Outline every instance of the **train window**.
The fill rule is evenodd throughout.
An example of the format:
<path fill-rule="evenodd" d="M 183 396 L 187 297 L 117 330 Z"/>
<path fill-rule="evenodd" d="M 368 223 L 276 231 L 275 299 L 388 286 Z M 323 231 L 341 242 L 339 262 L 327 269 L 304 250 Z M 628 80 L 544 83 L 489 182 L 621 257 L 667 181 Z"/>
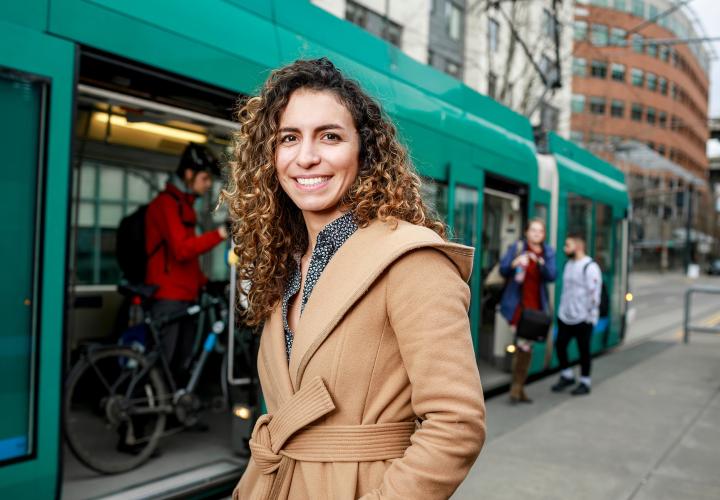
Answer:
<path fill-rule="evenodd" d="M 536 203 L 534 210 L 534 217 L 542 219 L 549 228 L 548 212 L 548 208 L 546 204 Z"/>
<path fill-rule="evenodd" d="M 588 244 L 591 243 L 592 213 L 592 202 L 588 199 L 572 193 L 568 193 L 567 234 L 578 234 L 583 236 Z"/>
<path fill-rule="evenodd" d="M 475 188 L 457 185 L 455 191 L 454 216 L 455 214 L 453 235 L 456 241 L 465 245 L 475 247 L 477 246 L 477 234 L 478 192 Z"/>
<path fill-rule="evenodd" d="M 595 227 L 594 246 L 592 255 L 595 260 L 600 266 L 604 274 L 611 272 L 612 262 L 611 246 L 612 232 L 612 210 L 610 206 L 600 203 L 596 203 L 595 218 Z"/>
<path fill-rule="evenodd" d="M 430 178 L 424 177 L 421 184 L 421 196 L 425 204 L 433 210 L 441 220 L 447 222 L 448 206 L 448 186 L 444 183 Z"/>
<path fill-rule="evenodd" d="M 12 235 L 12 244 L 0 245 L 0 258 L 5 265 L 3 269 L 3 285 L 0 294 L 0 311 L 4 323 L 0 333 L 2 364 L 2 376 L 0 380 L 0 403 L 3 413 L 0 423 L 0 462 L 21 459 L 31 454 L 34 448 L 33 439 L 35 424 L 35 378 L 39 285 L 38 266 L 43 257 L 39 255 L 42 238 L 41 194 L 43 161 L 41 153 L 44 149 L 45 98 L 48 85 L 29 76 L 0 72 L 0 107 L 6 117 L 23 117 L 23 120 L 3 120 L 0 126 L 0 146 L 3 152 L 3 162 L 13 167 L 0 169 L 0 184 L 2 191 L 0 198 L 0 210 L 7 215 L 4 220 L 6 234 Z"/>
<path fill-rule="evenodd" d="M 89 161 L 83 161 L 76 173 L 76 182 L 79 186 L 79 198 L 75 199 L 77 205 L 76 234 L 76 271 L 75 275 L 77 284 L 116 284 L 120 278 L 120 271 L 115 260 L 115 238 L 117 227 L 122 218 L 137 209 L 140 204 L 149 202 L 158 191 L 163 188 L 169 176 L 168 173 L 139 168 L 122 168 L 105 161 Z"/>

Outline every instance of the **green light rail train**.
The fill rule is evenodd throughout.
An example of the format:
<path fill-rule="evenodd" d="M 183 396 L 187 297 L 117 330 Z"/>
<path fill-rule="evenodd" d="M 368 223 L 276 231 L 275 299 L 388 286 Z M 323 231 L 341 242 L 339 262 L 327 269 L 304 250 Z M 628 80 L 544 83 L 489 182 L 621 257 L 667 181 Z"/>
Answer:
<path fill-rule="evenodd" d="M 299 58 L 326 56 L 376 96 L 395 121 L 424 181 L 423 194 L 452 230 L 453 239 L 476 248 L 470 317 L 477 361 L 486 390 L 507 384 L 512 335 L 495 310 L 502 285 L 493 272 L 504 249 L 522 233 L 524 223 L 533 216 L 547 220 L 549 243 L 560 248 L 567 233 L 582 231 L 608 285 L 610 310 L 593 335 L 592 352 L 601 352 L 622 342 L 626 310 L 629 202 L 623 173 L 587 151 L 550 132 L 537 145 L 529 120 L 456 80 L 406 56 L 399 49 L 303 0 L 207 0 L 201 3 L 184 0 L 27 0 L 0 4 L 0 138 L 3 154 L 0 202 L 8 230 L 0 249 L 3 265 L 0 306 L 6 325 L 0 332 L 0 495 L 1 499 L 201 497 L 223 495 L 242 473 L 244 459 L 234 454 L 229 443 L 232 423 L 228 408 L 212 413 L 211 432 L 202 435 L 178 434 L 169 438 L 161 456 L 125 474 L 105 476 L 83 467 L 68 450 L 63 438 L 62 407 L 64 382 L 79 350 L 89 342 L 115 342 L 115 319 L 122 302 L 117 286 L 120 277 L 114 254 L 116 229 L 120 219 L 151 199 L 174 171 L 181 151 L 188 142 L 201 142 L 220 153 L 228 150 L 236 124 L 232 115 L 238 96 L 254 94 L 270 70 Z M 231 274 L 221 247 L 202 259 L 210 278 L 224 281 Z M 210 212 L 220 185 L 198 206 L 202 225 L 220 224 L 224 214 Z M 531 373 L 549 371 L 558 363 L 537 343 Z"/>

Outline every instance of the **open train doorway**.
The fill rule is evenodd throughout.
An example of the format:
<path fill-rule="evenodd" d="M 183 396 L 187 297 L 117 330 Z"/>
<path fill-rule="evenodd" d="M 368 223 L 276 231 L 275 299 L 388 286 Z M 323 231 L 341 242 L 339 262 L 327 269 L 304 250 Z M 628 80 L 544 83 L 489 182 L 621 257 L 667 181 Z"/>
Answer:
<path fill-rule="evenodd" d="M 479 361 L 487 374 L 486 379 L 494 374 L 503 380 L 505 376 L 501 374 L 509 369 L 509 363 L 505 348 L 513 341 L 512 333 L 507 323 L 499 313 L 499 303 L 506 279 L 499 274 L 499 263 L 504 253 L 512 243 L 521 237 L 527 214 L 527 186 L 498 177 L 486 175 L 483 200 L 483 220 L 481 270 L 482 278 Z"/>
<path fill-rule="evenodd" d="M 205 356 L 201 370 L 188 365 L 189 382 L 181 387 L 143 372 L 145 359 L 93 357 L 85 371 L 77 369 L 90 354 L 120 345 L 135 345 L 140 353 L 152 351 L 152 340 L 146 328 L 143 337 L 133 337 L 129 311 L 141 293 L 124 289 L 116 253 L 116 242 L 120 221 L 172 184 L 182 153 L 190 143 L 201 145 L 224 163 L 236 125 L 231 119 L 238 95 L 102 53 L 82 51 L 76 101 L 75 135 L 72 162 L 73 188 L 68 269 L 69 283 L 65 334 L 66 383 L 64 409 L 66 440 L 63 452 L 63 499 L 87 498 L 89 490 L 94 498 L 142 498 L 168 494 L 182 496 L 231 484 L 239 478 L 246 463 L 244 443 L 238 441 L 238 415 L 249 416 L 237 408 L 252 408 L 256 400 L 253 336 L 242 331 L 241 353 L 228 351 L 228 338 L 240 329 L 230 323 L 228 244 L 223 242 L 201 257 L 202 270 L 215 286 L 216 303 L 209 296 L 198 317 L 192 341 L 195 361 Z M 215 210 L 223 176 L 215 179 L 209 192 L 195 201 L 198 234 L 225 224 L 225 209 Z M 144 433 L 133 429 L 133 420 L 124 420 L 129 403 L 142 398 L 149 402 L 142 408 Z M 230 375 L 237 385 L 228 384 L 228 356 L 232 356 L 237 371 Z M 141 460 L 145 444 L 153 438 L 154 451 Z M 109 425 L 89 425 L 99 412 Z M 136 466 L 120 459 L 123 455 L 138 458 Z M 203 425 L 188 425 L 190 411 Z M 208 342 L 217 324 L 224 327 Z M 130 368 L 140 375 L 123 378 Z M 111 390 L 125 397 L 104 395 Z M 70 399 L 77 412 L 68 411 Z M 192 391 L 180 391 L 192 383 Z"/>

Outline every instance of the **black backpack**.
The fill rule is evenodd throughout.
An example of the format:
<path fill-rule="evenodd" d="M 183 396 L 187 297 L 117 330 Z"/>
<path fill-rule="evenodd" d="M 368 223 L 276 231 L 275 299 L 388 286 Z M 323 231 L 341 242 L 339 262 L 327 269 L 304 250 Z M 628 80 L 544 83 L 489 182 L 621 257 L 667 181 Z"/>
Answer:
<path fill-rule="evenodd" d="M 163 240 L 150 252 L 146 252 L 146 215 L 148 203 L 139 207 L 132 213 L 123 218 L 120 223 L 116 235 L 116 258 L 125 280 L 130 284 L 136 285 L 145 283 L 147 263 L 150 258 L 166 244 Z M 177 200 L 180 211 L 182 208 L 179 199 L 170 192 L 162 191 L 159 195 L 166 194 Z"/>
<path fill-rule="evenodd" d="M 609 313 L 609 298 L 605 280 L 603 279 L 602 281 L 600 302 L 599 307 L 599 317 L 607 317 Z M 586 271 L 590 264 L 592 264 L 595 260 L 591 260 L 583 267 L 583 274 L 585 275 Z"/>

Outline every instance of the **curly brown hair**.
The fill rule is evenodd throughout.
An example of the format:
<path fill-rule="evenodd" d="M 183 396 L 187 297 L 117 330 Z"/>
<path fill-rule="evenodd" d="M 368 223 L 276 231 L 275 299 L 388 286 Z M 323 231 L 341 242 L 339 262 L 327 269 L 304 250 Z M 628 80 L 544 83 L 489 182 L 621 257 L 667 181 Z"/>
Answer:
<path fill-rule="evenodd" d="M 396 128 L 376 101 L 364 92 L 357 82 L 347 78 L 326 58 L 311 60 L 300 60 L 272 72 L 258 95 L 245 101 L 237 112 L 240 128 L 234 137 L 234 155 L 227 185 L 221 193 L 221 202 L 227 203 L 232 223 L 232 236 L 236 246 L 238 278 L 250 282 L 249 290 L 238 290 L 247 297 L 248 308 L 242 313 L 245 323 L 254 327 L 266 320 L 281 297 L 290 274 L 295 265 L 293 254 L 307 250 L 308 235 L 302 213 L 282 189 L 276 175 L 275 156 L 280 118 L 292 94 L 299 89 L 332 92 L 352 115 L 360 140 L 358 176 L 340 202 L 342 211 L 351 211 L 359 227 L 365 227 L 375 218 L 396 223 L 398 219 L 430 228 L 445 239 L 445 226 L 424 204 L 420 195 L 420 178 L 415 172 L 406 149 L 398 140 Z"/>

